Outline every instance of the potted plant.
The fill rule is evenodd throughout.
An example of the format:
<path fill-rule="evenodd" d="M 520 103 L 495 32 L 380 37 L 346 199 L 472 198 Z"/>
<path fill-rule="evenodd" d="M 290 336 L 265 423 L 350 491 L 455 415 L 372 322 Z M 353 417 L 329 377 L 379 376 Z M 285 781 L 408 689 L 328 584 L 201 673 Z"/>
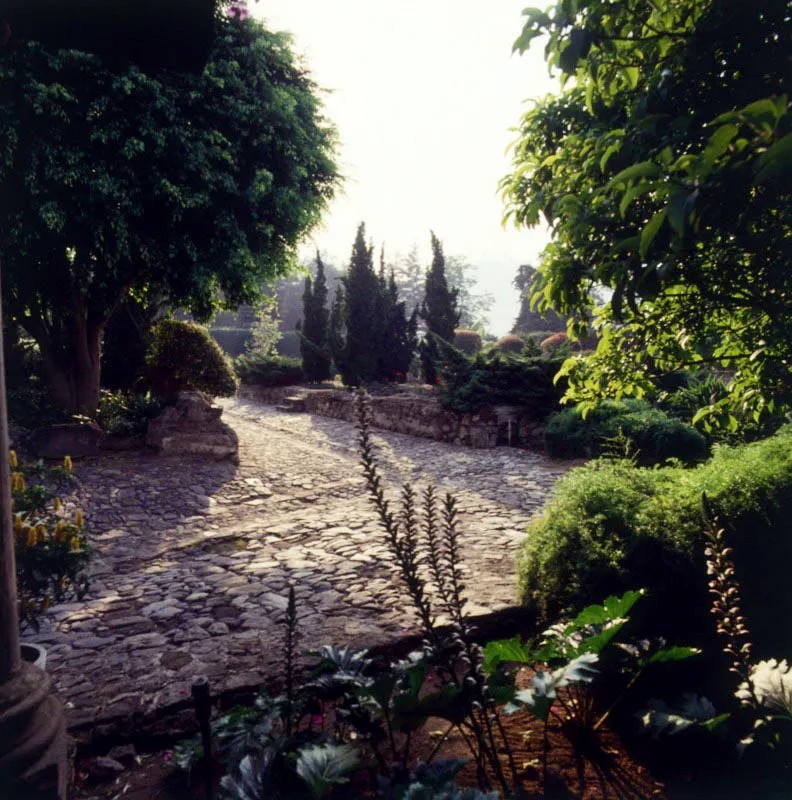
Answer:
<path fill-rule="evenodd" d="M 19 617 L 21 630 L 32 629 L 38 632 L 42 617 L 53 604 L 84 597 L 89 587 L 89 579 L 85 570 L 92 554 L 84 527 L 84 516 L 81 508 L 69 515 L 53 489 L 71 479 L 72 461 L 68 456 L 61 467 L 47 467 L 42 462 L 32 465 L 21 466 L 12 450 L 10 454 L 13 516 Z M 45 651 L 38 645 L 22 644 L 23 659 L 43 667 L 46 661 Z"/>

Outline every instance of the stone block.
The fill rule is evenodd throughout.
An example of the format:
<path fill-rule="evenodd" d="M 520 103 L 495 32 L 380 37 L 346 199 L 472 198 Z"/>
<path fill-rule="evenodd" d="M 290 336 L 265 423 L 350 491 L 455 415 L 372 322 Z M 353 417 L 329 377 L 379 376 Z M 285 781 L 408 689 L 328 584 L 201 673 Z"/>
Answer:
<path fill-rule="evenodd" d="M 100 451 L 104 435 L 100 427 L 94 423 L 78 424 L 67 424 L 49 425 L 36 430 L 30 435 L 29 444 L 36 457 L 50 459 L 62 459 L 67 455 L 73 458 L 80 458 L 88 456 L 97 456 Z"/>

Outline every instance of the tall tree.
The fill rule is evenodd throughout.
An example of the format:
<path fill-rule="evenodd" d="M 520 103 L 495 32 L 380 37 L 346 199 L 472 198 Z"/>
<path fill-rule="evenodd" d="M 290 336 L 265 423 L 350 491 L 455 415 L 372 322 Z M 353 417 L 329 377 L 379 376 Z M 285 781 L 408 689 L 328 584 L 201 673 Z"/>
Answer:
<path fill-rule="evenodd" d="M 0 249 L 4 269 L 3 302 L 9 319 L 25 328 L 40 346 L 45 376 L 53 396 L 72 412 L 94 415 L 99 395 L 101 342 L 109 316 L 129 292 L 163 294 L 171 304 L 185 307 L 202 320 L 223 302 L 230 307 L 254 300 L 261 282 L 286 272 L 298 242 L 318 221 L 339 180 L 334 160 L 335 132 L 323 116 L 315 85 L 291 52 L 287 35 L 268 32 L 259 22 L 237 16 L 218 19 L 214 54 L 202 75 L 185 75 L 167 71 L 149 73 L 74 50 L 50 51 L 36 42 L 15 42 L 0 54 Z"/>
<path fill-rule="evenodd" d="M 344 319 L 346 332 L 344 345 L 339 366 L 346 385 L 358 385 L 377 381 L 379 374 L 379 359 L 382 331 L 382 320 L 380 310 L 380 283 L 373 265 L 373 248 L 365 243 L 365 224 L 360 223 L 353 247 L 347 274 L 343 280 L 345 290 Z"/>
<path fill-rule="evenodd" d="M 523 117 L 513 157 L 513 172 L 501 182 L 509 217 L 519 225 L 550 224 L 555 238 L 543 254 L 536 291 L 539 305 L 577 316 L 584 328 L 592 285 L 609 287 L 612 297 L 598 316 L 603 334 L 594 357 L 567 362 L 571 398 L 590 405 L 604 395 L 644 394 L 660 376 L 676 369 L 712 366 L 730 371 L 729 394 L 699 411 L 699 416 L 736 426 L 741 413 L 760 415 L 779 401 L 792 402 L 792 179 L 792 110 L 787 93 L 792 82 L 792 30 L 788 0 L 623 0 L 591 0 L 573 4 L 563 0 L 545 11 L 531 9 L 515 48 L 524 51 L 536 37 L 547 36 L 546 56 L 550 65 L 575 78 L 572 87 L 538 104 Z"/>
<path fill-rule="evenodd" d="M 303 309 L 304 317 L 300 332 L 300 346 L 303 362 L 303 372 L 309 381 L 321 382 L 330 378 L 330 368 L 331 356 L 328 345 L 329 312 L 327 306 L 328 291 L 323 261 L 317 250 L 316 261 L 316 275 L 313 283 L 310 275 L 305 278 L 305 287 L 303 297 Z"/>
<path fill-rule="evenodd" d="M 328 333 L 328 348 L 331 355 L 334 367 L 340 372 L 344 353 L 344 324 L 345 294 L 343 285 L 339 285 L 336 289 L 331 308 L 330 315 Z"/>
<path fill-rule="evenodd" d="M 394 269 L 392 267 L 386 279 L 385 272 L 384 247 L 381 256 L 379 283 L 380 295 L 379 306 L 381 310 L 382 329 L 379 359 L 379 381 L 405 383 L 417 344 L 417 308 L 408 316 L 405 302 L 399 298 L 399 288 L 396 281 Z"/>
<path fill-rule="evenodd" d="M 519 293 L 520 303 L 518 314 L 512 329 L 512 334 L 539 332 L 566 332 L 567 328 L 566 320 L 551 309 L 545 309 L 543 313 L 532 306 L 532 298 L 537 278 L 537 269 L 529 265 L 521 265 L 512 283 Z"/>
<path fill-rule="evenodd" d="M 414 309 L 420 307 L 424 294 L 425 270 L 419 259 L 417 246 L 413 246 L 406 256 L 398 257 L 394 266 L 395 275 L 400 294 L 410 312 Z"/>
<path fill-rule="evenodd" d="M 459 326 L 459 314 L 456 290 L 449 288 L 445 273 L 445 261 L 442 244 L 433 232 L 430 232 L 433 257 L 426 278 L 424 299 L 419 314 L 426 324 L 427 332 L 420 349 L 425 382 L 435 384 L 438 375 L 437 364 L 439 353 L 436 337 L 452 343 L 455 329 Z"/>

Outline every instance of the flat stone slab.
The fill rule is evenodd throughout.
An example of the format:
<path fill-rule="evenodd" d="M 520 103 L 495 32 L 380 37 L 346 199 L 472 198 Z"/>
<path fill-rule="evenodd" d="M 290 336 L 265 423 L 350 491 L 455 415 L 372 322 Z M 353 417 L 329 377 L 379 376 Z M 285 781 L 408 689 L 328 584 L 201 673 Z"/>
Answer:
<path fill-rule="evenodd" d="M 48 670 L 66 703 L 70 726 L 101 722 L 132 714 L 145 717 L 186 698 L 195 675 L 208 675 L 214 694 L 280 675 L 284 611 L 290 584 L 295 587 L 303 649 L 314 649 L 326 642 L 373 648 L 417 631 L 416 620 L 389 556 L 383 534 L 370 508 L 358 462 L 355 426 L 345 422 L 306 415 L 282 415 L 269 406 L 241 400 L 224 401 L 224 419 L 238 435 L 240 463 L 134 452 L 107 454 L 82 461 L 75 472 L 81 485 L 69 501 L 86 508 L 88 526 L 97 531 L 94 593 L 83 602 L 56 606 L 39 634 L 26 633 L 24 639 L 48 647 Z M 458 496 L 467 594 L 475 612 L 497 611 L 513 603 L 515 591 L 515 559 L 524 526 L 544 503 L 555 481 L 569 466 L 529 452 L 509 449 L 475 450 L 378 430 L 373 439 L 394 500 L 402 481 L 412 481 L 419 490 L 430 481 Z"/>

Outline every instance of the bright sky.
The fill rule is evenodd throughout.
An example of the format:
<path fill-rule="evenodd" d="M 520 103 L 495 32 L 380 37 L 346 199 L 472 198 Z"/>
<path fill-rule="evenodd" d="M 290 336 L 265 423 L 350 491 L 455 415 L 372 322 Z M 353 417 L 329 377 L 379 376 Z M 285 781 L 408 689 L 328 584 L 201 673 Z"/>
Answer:
<path fill-rule="evenodd" d="M 320 86 L 331 91 L 325 97 L 327 116 L 335 122 L 341 138 L 340 165 L 347 179 L 344 190 L 307 246 L 309 251 L 318 247 L 340 266 L 347 262 L 358 223 L 363 220 L 378 249 L 384 240 L 387 256 L 407 252 L 415 243 L 424 262 L 430 260 L 429 229 L 435 230 L 447 254 L 464 255 L 478 268 L 478 283 L 497 298 L 490 320 L 491 331 L 499 336 L 509 331 L 519 304 L 511 282 L 520 263 L 531 263 L 548 239 L 547 230 L 518 231 L 501 227 L 503 204 L 497 192 L 498 180 L 510 170 L 506 150 L 524 107 L 522 102 L 556 90 L 557 82 L 549 77 L 539 46 L 522 57 L 511 54 L 511 45 L 521 31 L 521 0 L 264 0 L 249 5 L 252 15 L 264 19 L 270 28 L 292 32 L 295 46 Z"/>

